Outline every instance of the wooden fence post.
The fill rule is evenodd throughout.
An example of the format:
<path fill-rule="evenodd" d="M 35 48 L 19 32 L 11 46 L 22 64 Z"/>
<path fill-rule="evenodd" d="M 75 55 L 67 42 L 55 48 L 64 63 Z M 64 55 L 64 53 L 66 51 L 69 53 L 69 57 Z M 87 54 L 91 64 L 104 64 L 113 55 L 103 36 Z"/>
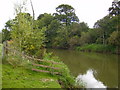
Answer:
<path fill-rule="evenodd" d="M 4 58 L 8 51 L 6 47 L 7 47 L 7 41 L 5 41 L 4 43 L 3 41 L 2 53 L 2 60 Z"/>

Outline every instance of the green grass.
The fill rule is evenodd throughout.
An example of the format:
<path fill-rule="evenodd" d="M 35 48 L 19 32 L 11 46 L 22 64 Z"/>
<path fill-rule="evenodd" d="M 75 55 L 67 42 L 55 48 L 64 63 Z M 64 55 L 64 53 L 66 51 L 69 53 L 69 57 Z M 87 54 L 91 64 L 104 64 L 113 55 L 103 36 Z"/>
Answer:
<path fill-rule="evenodd" d="M 36 66 L 32 66 L 32 62 L 34 61 L 29 61 L 28 63 L 28 59 L 24 58 L 22 58 L 19 54 L 15 54 L 12 52 L 8 52 L 8 54 L 3 58 L 2 71 L 2 87 L 5 88 L 59 88 L 63 87 L 66 88 L 70 87 L 74 87 L 75 83 L 75 80 L 73 76 L 71 76 L 70 71 L 67 66 L 67 65 L 64 64 L 59 58 L 54 56 L 49 53 L 46 53 L 43 60 L 58 62 L 62 64 L 54 64 L 43 62 L 33 62 L 36 63 L 53 67 L 57 67 L 62 69 L 56 70 L 55 71 L 55 72 L 59 72 L 61 75 L 50 74 L 48 73 L 41 72 L 37 72 L 30 70 L 33 68 L 42 70 L 46 70 L 45 68 Z M 47 69 L 47 71 L 53 72 L 53 69 Z M 62 82 L 60 86 L 59 82 Z"/>
<path fill-rule="evenodd" d="M 84 51 L 95 52 L 108 52 L 115 53 L 116 49 L 117 48 L 111 45 L 107 45 L 97 44 L 89 44 L 87 45 L 81 46 L 76 48 L 76 50 L 80 51 Z"/>
<path fill-rule="evenodd" d="M 2 87 L 5 88 L 61 88 L 61 87 L 65 88 L 69 88 L 78 87 L 75 84 L 75 77 L 72 76 L 69 69 L 57 56 L 53 56 L 53 54 L 51 53 L 46 53 L 43 58 L 43 60 L 49 61 L 53 61 L 62 64 L 56 64 L 45 62 L 36 62 L 33 60 L 29 60 L 26 58 L 25 58 L 13 50 L 11 51 L 8 50 L 8 53 L 4 56 L 2 64 Z M 59 68 L 61 69 L 55 70 L 51 69 L 37 66 L 33 66 L 32 63 L 41 64 L 47 66 Z M 37 72 L 31 70 L 32 68 L 41 70 L 50 71 L 51 73 Z M 53 74 L 52 74 L 53 71 L 58 72 L 59 72 L 59 75 Z M 8 47 L 11 48 L 12 46 L 12 45 Z"/>
<path fill-rule="evenodd" d="M 16 68 L 11 65 L 5 64 L 3 64 L 2 67 L 3 67 L 2 74 L 3 78 L 2 76 L 2 87 L 5 88 L 59 88 L 61 87 L 57 81 L 57 77 L 54 76 L 54 78 L 52 75 L 45 73 L 35 72 L 31 70 L 27 69 L 26 69 L 23 67 L 16 67 Z"/>
<path fill-rule="evenodd" d="M 61 87 L 57 80 L 58 79 L 57 77 L 47 73 L 36 72 L 31 70 L 31 67 L 30 62 L 29 64 L 25 58 L 24 60 L 20 57 L 22 56 L 16 55 L 11 54 L 13 53 L 9 53 L 8 55 L 3 58 L 3 60 L 2 69 L 0 69 L 2 73 L 2 75 L 1 74 L 0 76 L 2 76 L 2 84 L 2 88 L 61 88 Z M 1 46 L 0 49 L 0 53 L 2 49 L 1 48 L 2 46 L 0 45 Z M 12 63 L 12 65 L 9 64 Z"/>

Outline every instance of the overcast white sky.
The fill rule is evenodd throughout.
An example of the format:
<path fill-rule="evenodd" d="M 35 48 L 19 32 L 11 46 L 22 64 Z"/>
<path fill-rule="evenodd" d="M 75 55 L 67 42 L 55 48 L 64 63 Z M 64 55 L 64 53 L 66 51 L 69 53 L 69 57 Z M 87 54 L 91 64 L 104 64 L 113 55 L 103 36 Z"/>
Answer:
<path fill-rule="evenodd" d="M 108 9 L 111 5 L 113 0 L 32 0 L 35 12 L 35 18 L 37 18 L 40 14 L 47 13 L 54 13 L 56 12 L 55 9 L 58 5 L 63 4 L 68 4 L 72 6 L 75 10 L 75 12 L 78 17 L 81 23 L 83 21 L 87 23 L 90 28 L 92 28 L 95 22 L 100 19 L 107 15 L 109 13 L 108 10 Z M 15 14 L 14 7 L 14 3 L 18 2 L 16 1 L 22 1 L 20 0 L 1 0 L 0 5 L 0 31 L 4 28 L 5 22 L 6 22 L 10 19 L 13 19 L 14 17 L 14 12 Z M 27 8 L 28 10 L 27 12 L 31 13 L 32 16 L 32 11 L 30 5 L 30 0 L 27 0 L 27 6 L 28 4 Z"/>

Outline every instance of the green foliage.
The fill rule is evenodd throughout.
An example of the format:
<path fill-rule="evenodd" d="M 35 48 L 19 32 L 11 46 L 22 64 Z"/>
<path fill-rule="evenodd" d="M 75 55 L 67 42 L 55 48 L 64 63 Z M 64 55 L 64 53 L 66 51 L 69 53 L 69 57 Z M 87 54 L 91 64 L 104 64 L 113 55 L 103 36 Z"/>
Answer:
<path fill-rule="evenodd" d="M 98 36 L 98 33 L 96 29 L 89 29 L 88 32 L 82 32 L 81 35 L 79 42 L 81 46 L 82 45 L 88 44 L 95 43 Z"/>
<path fill-rule="evenodd" d="M 108 39 L 108 42 L 111 44 L 116 46 L 120 46 L 120 31 L 114 31 L 110 36 Z"/>
<path fill-rule="evenodd" d="M 38 21 L 37 25 L 38 23 L 38 28 L 40 29 L 44 27 L 48 28 L 49 24 L 52 22 L 53 18 L 54 17 L 50 14 L 44 13 L 45 14 L 41 14 L 38 16 L 37 23 Z"/>
<path fill-rule="evenodd" d="M 63 4 L 59 5 L 56 9 L 56 12 L 58 13 L 54 13 L 56 19 L 60 20 L 61 22 L 65 23 L 66 26 L 71 24 L 73 22 L 79 22 L 79 20 L 75 13 L 75 11 L 73 7 L 69 5 L 65 4 Z"/>
<path fill-rule="evenodd" d="M 22 55 L 23 54 L 18 51 L 16 50 L 18 49 L 14 49 L 14 47 L 10 44 L 8 44 L 8 48 L 10 49 L 7 49 L 7 54 L 5 54 L 3 60 L 3 64 L 9 64 L 13 66 L 14 67 L 24 67 L 28 69 L 32 69 L 31 68 L 32 61 L 31 61 L 28 59 L 24 57 L 26 56 Z"/>
<path fill-rule="evenodd" d="M 109 8 L 109 14 L 114 16 L 115 14 L 115 16 L 120 15 L 120 1 L 117 2 L 115 1 L 112 2 L 112 7 Z"/>
<path fill-rule="evenodd" d="M 43 51 L 40 51 L 40 48 L 44 47 L 44 45 L 45 35 L 44 35 L 46 28 L 44 27 L 43 26 L 40 30 L 36 25 L 33 30 L 32 19 L 32 18 L 25 13 L 19 13 L 16 18 L 16 21 L 15 25 L 12 26 L 11 36 L 13 41 L 14 46 L 18 48 L 19 48 L 20 51 L 26 51 L 24 52 L 30 55 L 34 55 L 37 56 L 41 54 L 39 53 Z"/>
<path fill-rule="evenodd" d="M 46 31 L 46 35 L 47 39 L 46 41 L 47 47 L 60 48 L 72 48 L 79 45 L 79 41 L 81 34 L 81 32 L 85 32 L 88 31 L 89 28 L 88 27 L 84 22 L 80 23 L 81 24 L 76 23 L 72 23 L 69 27 L 67 26 L 61 25 L 60 22 L 56 21 L 58 20 L 53 20 L 50 25 L 49 25 L 47 30 Z"/>
<path fill-rule="evenodd" d="M 12 66 L 16 68 L 17 67 L 24 67 L 28 69 L 31 69 L 32 68 L 31 65 L 32 62 L 29 60 L 25 58 L 22 58 L 24 57 L 16 54 L 17 55 L 15 55 L 11 53 L 9 53 L 6 57 L 6 62 L 7 62 L 12 65 Z"/>
<path fill-rule="evenodd" d="M 55 38 L 54 37 L 54 42 L 52 46 L 54 47 L 61 48 L 68 48 L 69 46 L 68 47 L 68 42 L 67 41 L 69 37 L 68 36 L 68 32 L 67 27 L 61 27 L 61 28 L 57 30 L 57 34 Z"/>
<path fill-rule="evenodd" d="M 82 32 L 86 32 L 90 29 L 89 28 L 86 23 L 83 22 L 79 23 L 75 23 L 75 22 L 71 24 L 69 30 L 68 30 L 70 34 L 69 36 L 71 37 L 74 36 L 79 36 L 80 37 Z"/>
<path fill-rule="evenodd" d="M 11 30 L 14 23 L 14 20 L 8 20 L 6 23 L 5 28 L 10 31 Z"/>
<path fill-rule="evenodd" d="M 87 44 L 89 45 L 80 46 L 82 47 L 77 47 L 76 50 L 83 51 L 96 52 L 108 52 L 115 53 L 116 49 L 117 48 L 111 45 L 107 45 L 95 44 Z"/>
<path fill-rule="evenodd" d="M 2 42 L 3 42 L 11 39 L 10 35 L 10 31 L 6 30 L 8 29 L 3 29 L 2 32 L 2 36 L 1 34 L 2 38 L 1 36 Z"/>
<path fill-rule="evenodd" d="M 52 60 L 53 61 L 62 63 L 63 62 L 59 60 L 59 57 L 53 55 L 52 51 L 51 53 L 46 53 L 44 56 L 44 60 Z"/>
<path fill-rule="evenodd" d="M 69 37 L 77 36 L 81 36 L 82 26 L 81 28 L 79 23 L 72 23 L 69 28 L 68 33 L 69 31 Z"/>
<path fill-rule="evenodd" d="M 69 48 L 74 48 L 74 47 L 79 45 L 80 37 L 78 36 L 74 36 L 70 38 L 69 37 L 68 45 L 69 43 Z"/>
<path fill-rule="evenodd" d="M 79 20 L 75 13 L 75 9 L 71 6 L 66 4 L 62 4 L 57 7 L 56 8 L 56 13 L 55 13 L 52 15 L 47 13 L 41 14 L 38 16 L 37 20 L 33 20 L 29 13 L 22 13 L 25 9 L 26 2 L 23 1 L 23 4 L 18 5 L 17 4 L 15 8 L 17 15 L 15 19 L 7 21 L 5 27 L 5 29 L 3 29 L 2 35 L 2 42 L 8 40 L 12 39 L 14 41 L 14 45 L 19 48 L 20 51 L 26 51 L 24 52 L 30 55 L 39 56 L 39 58 L 42 58 L 42 53 L 44 53 L 44 47 L 53 48 L 75 48 L 75 47 L 94 43 L 107 45 L 110 44 L 115 45 L 113 46 L 119 45 L 119 36 L 117 33 L 118 29 L 120 26 L 119 21 L 120 23 L 119 14 L 119 4 L 120 2 L 114 2 L 112 3 L 112 7 L 109 8 L 110 14 L 112 14 L 112 16 L 108 15 L 99 20 L 94 24 L 94 28 L 92 29 L 89 28 L 85 22 L 80 22 L 79 24 Z"/>
<path fill-rule="evenodd" d="M 83 33 L 87 32 L 89 29 L 87 25 L 87 23 L 86 25 L 83 21 L 82 23 L 72 23 L 72 24 L 68 30 L 69 34 L 68 33 L 69 37 L 68 42 L 70 48 L 73 48 L 80 45 L 81 43 L 80 44 L 80 40 L 82 33 Z"/>
<path fill-rule="evenodd" d="M 105 44 L 107 43 L 107 39 L 109 38 L 112 33 L 113 32 L 117 30 L 118 28 L 119 22 L 118 24 L 119 21 L 118 16 L 113 17 L 107 16 L 105 16 L 105 17 L 97 21 L 94 26 L 95 29 L 98 29 L 99 35 L 98 33 L 99 36 L 97 38 L 97 43 L 101 43 L 101 41 L 104 45 Z"/>
<path fill-rule="evenodd" d="M 53 44 L 57 35 L 57 32 L 61 26 L 59 21 L 57 20 L 52 20 L 47 29 L 45 33 L 46 37 L 46 46 L 48 47 L 52 47 Z"/>
<path fill-rule="evenodd" d="M 46 37 L 45 41 L 46 45 L 46 47 L 52 47 L 52 43 L 54 42 L 54 38 L 56 37 L 56 33 L 57 31 L 60 27 L 60 22 L 58 20 L 54 19 L 54 18 L 51 14 L 43 13 L 45 14 L 40 14 L 38 17 L 37 21 L 36 21 L 39 29 L 45 27 L 46 27 L 45 35 Z"/>
<path fill-rule="evenodd" d="M 81 32 L 87 32 L 89 29 L 88 25 L 86 24 L 88 23 L 82 22 L 78 25 L 80 25 L 79 28 Z"/>

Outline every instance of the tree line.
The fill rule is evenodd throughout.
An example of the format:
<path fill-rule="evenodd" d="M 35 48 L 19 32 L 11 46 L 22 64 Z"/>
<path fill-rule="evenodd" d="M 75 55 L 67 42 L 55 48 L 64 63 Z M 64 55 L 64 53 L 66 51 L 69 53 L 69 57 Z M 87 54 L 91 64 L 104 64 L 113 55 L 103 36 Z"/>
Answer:
<path fill-rule="evenodd" d="M 20 50 L 23 51 L 23 50 L 29 54 L 32 55 L 40 55 L 41 52 L 41 56 L 44 51 L 44 48 L 57 48 L 70 49 L 74 49 L 75 47 L 87 45 L 92 44 L 100 44 L 107 45 L 120 46 L 120 30 L 119 32 L 120 24 L 120 18 L 119 20 L 120 12 L 120 1 L 118 2 L 112 2 L 112 6 L 108 8 L 109 12 L 106 16 L 96 22 L 95 23 L 93 28 L 89 28 L 86 22 L 80 22 L 80 21 L 76 15 L 75 13 L 75 9 L 70 5 L 64 4 L 62 4 L 57 7 L 56 8 L 56 12 L 52 14 L 44 13 L 45 14 L 40 14 L 37 18 L 37 20 L 34 19 L 29 13 L 19 12 L 14 19 L 7 21 L 5 27 L 2 31 L 2 42 L 3 42 L 7 40 L 11 40 L 15 42 L 15 46 L 20 47 Z"/>

